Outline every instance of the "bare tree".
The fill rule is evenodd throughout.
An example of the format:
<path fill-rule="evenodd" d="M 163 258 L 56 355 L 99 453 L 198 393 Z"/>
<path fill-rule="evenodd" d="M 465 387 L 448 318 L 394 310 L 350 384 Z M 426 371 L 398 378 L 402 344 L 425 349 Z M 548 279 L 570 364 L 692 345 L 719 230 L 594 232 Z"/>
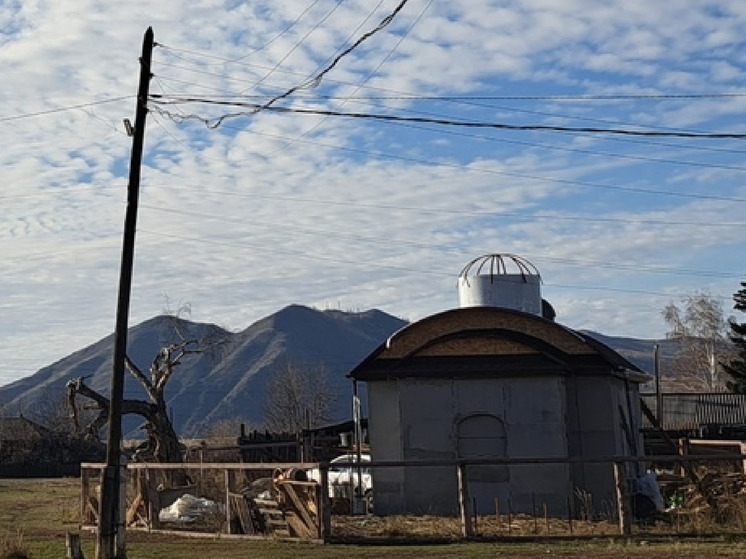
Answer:
<path fill-rule="evenodd" d="M 167 384 L 177 366 L 181 364 L 185 356 L 203 351 L 196 340 L 188 340 L 169 345 L 161 350 L 152 363 L 148 377 L 126 356 L 125 362 L 128 372 L 138 381 L 145 391 L 147 399 L 143 400 L 124 399 L 122 403 L 122 415 L 135 414 L 145 418 L 150 453 L 156 462 L 182 462 L 181 446 L 176 433 L 169 417 L 164 393 Z M 93 438 L 99 438 L 99 432 L 107 422 L 110 403 L 109 399 L 86 385 L 84 377 L 70 380 L 67 384 L 69 402 L 76 424 L 80 428 L 77 400 L 81 395 L 91 401 L 97 410 L 95 417 L 85 428 L 86 435 Z"/>
<path fill-rule="evenodd" d="M 328 370 L 321 365 L 305 366 L 289 362 L 276 371 L 268 384 L 268 399 L 265 410 L 265 424 L 268 429 L 277 432 L 286 432 L 295 433 L 307 428 L 315 428 L 329 422 L 332 415 L 335 395 L 330 388 Z"/>
<path fill-rule="evenodd" d="M 670 302 L 663 310 L 662 315 L 670 329 L 666 337 L 679 341 L 678 348 L 673 363 L 677 377 L 694 390 L 721 390 L 724 385 L 721 371 L 720 358 L 728 349 L 727 322 L 725 318 L 722 304 L 714 297 L 707 293 L 698 293 L 682 298 L 682 307 Z"/>

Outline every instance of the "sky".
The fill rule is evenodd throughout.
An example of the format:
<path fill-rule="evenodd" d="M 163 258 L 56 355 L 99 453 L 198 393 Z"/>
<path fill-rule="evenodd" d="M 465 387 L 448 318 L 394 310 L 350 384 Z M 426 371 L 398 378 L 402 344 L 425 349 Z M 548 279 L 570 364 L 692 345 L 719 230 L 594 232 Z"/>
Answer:
<path fill-rule="evenodd" d="M 167 311 L 237 332 L 291 303 L 353 312 L 376 308 L 412 321 L 457 306 L 457 274 L 472 258 L 493 253 L 519 254 L 541 271 L 543 297 L 551 302 L 562 325 L 617 336 L 658 338 L 666 335 L 661 309 L 689 294 L 710 293 L 731 313 L 732 296 L 746 279 L 746 139 L 746 2 L 694 0 L 384 0 L 162 1 L 7 0 L 0 11 L 0 175 L 2 179 L 0 226 L 0 386 L 21 379 L 114 331 L 132 141 L 122 121 L 134 119 L 143 36 L 152 26 L 154 37 L 129 321 L 130 326 Z"/>

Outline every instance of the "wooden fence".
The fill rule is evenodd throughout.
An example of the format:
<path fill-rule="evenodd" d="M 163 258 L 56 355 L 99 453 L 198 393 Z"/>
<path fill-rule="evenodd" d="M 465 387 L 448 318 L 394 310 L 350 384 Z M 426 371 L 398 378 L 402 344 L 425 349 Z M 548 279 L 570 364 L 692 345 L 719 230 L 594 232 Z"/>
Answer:
<path fill-rule="evenodd" d="M 208 475 L 214 494 L 217 477 L 219 481 L 220 502 L 224 507 L 217 524 L 206 530 L 213 534 L 219 531 L 230 536 L 296 538 L 322 542 L 331 535 L 331 504 L 329 498 L 328 463 L 288 463 L 284 464 L 204 463 L 165 464 L 135 463 L 126 466 L 128 489 L 120 513 L 122 527 L 138 526 L 150 530 L 163 530 L 164 526 L 159 517 L 161 510 L 174 502 L 177 497 L 192 490 L 200 494 L 199 485 Z M 693 476 L 691 483 L 702 493 L 705 500 L 710 502 L 691 465 L 695 462 L 733 462 L 744 466 L 744 455 L 739 453 L 708 456 L 674 455 L 634 457 L 625 456 L 589 458 L 505 458 L 495 459 L 378 461 L 365 463 L 365 468 L 411 468 L 452 467 L 458 483 L 458 506 L 462 537 L 467 540 L 475 536 L 476 516 L 468 485 L 468 468 L 472 466 L 492 466 L 538 464 L 608 464 L 613 470 L 616 496 L 615 503 L 619 534 L 627 536 L 632 533 L 633 515 L 626 463 L 656 463 L 679 464 L 684 473 Z M 94 527 L 98 519 L 98 496 L 96 484 L 104 464 L 86 463 L 81 465 L 81 517 L 83 526 Z M 237 478 L 240 474 L 244 486 L 249 480 L 260 484 L 270 479 L 274 489 L 271 496 L 248 493 L 237 486 Z M 173 472 L 187 473 L 193 482 L 188 486 L 172 487 L 167 483 Z M 293 473 L 318 468 L 322 482 L 304 481 L 301 476 L 295 477 Z M 337 462 L 334 466 L 354 468 L 357 464 Z"/>

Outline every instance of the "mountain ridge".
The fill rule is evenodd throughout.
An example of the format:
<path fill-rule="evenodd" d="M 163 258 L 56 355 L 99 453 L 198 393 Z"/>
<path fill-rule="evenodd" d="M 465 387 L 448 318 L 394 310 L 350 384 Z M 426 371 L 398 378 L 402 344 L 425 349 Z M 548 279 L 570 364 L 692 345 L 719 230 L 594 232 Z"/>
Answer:
<path fill-rule="evenodd" d="M 157 316 L 131 327 L 128 332 L 128 356 L 146 375 L 152 361 L 162 347 L 182 340 L 195 339 L 204 341 L 208 350 L 195 355 L 189 355 L 175 371 L 166 389 L 167 402 L 172 411 L 174 425 L 181 436 L 197 436 L 219 421 L 238 418 L 254 427 L 261 427 L 267 398 L 267 387 L 274 373 L 289 364 L 324 368 L 328 374 L 329 389 L 335 396 L 333 422 L 349 419 L 352 386 L 346 374 L 394 333 L 409 323 L 377 309 L 355 312 L 319 310 L 299 305 L 290 305 L 236 332 L 230 332 L 214 324 L 194 322 L 166 315 Z M 0 403 L 10 412 L 31 414 L 41 404 L 63 398 L 65 385 L 69 379 L 84 377 L 89 387 L 108 395 L 112 363 L 113 333 L 24 378 L 0 387 Z M 671 346 L 664 341 L 608 336 L 593 332 L 581 331 L 614 349 L 646 372 L 653 373 L 653 346 L 662 345 L 664 358 Z M 142 398 L 142 387 L 127 373 L 125 380 L 125 398 Z M 123 430 L 131 435 L 137 433 L 138 421 L 129 417 Z"/>

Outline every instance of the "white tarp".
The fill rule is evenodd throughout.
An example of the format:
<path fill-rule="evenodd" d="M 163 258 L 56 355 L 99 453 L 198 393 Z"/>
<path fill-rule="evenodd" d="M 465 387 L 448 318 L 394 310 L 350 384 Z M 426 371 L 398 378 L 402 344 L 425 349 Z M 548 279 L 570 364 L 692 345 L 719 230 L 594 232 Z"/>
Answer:
<path fill-rule="evenodd" d="M 189 523 L 213 514 L 219 512 L 219 505 L 213 501 L 203 498 L 199 498 L 190 494 L 184 494 L 168 507 L 161 509 L 159 513 L 159 520 L 162 522 L 172 522 Z"/>

